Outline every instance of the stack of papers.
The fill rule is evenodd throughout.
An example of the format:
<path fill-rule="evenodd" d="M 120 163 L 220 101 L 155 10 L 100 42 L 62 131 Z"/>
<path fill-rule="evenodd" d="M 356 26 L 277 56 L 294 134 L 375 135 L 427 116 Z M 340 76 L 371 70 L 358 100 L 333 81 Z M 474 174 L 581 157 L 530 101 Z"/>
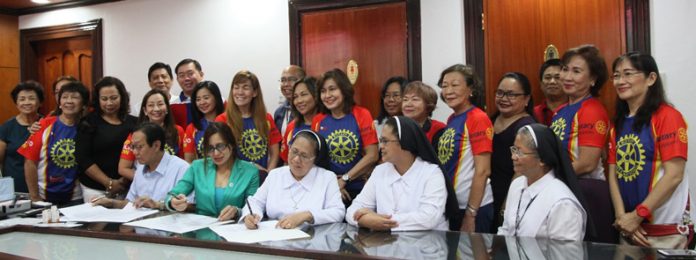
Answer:
<path fill-rule="evenodd" d="M 284 229 L 276 228 L 278 221 L 274 220 L 275 221 L 263 221 L 258 224 L 258 229 L 252 230 L 247 229 L 244 224 L 240 224 L 210 227 L 215 233 L 224 238 L 229 242 L 246 243 L 255 243 L 269 241 L 287 240 L 291 239 L 306 238 L 311 236 L 299 229 Z"/>
<path fill-rule="evenodd" d="M 130 202 L 122 209 L 108 209 L 101 206 L 93 206 L 89 203 L 69 207 L 58 209 L 65 216 L 60 221 L 87 222 L 104 222 L 123 223 L 157 213 L 157 210 L 141 208 L 137 210 Z"/>
<path fill-rule="evenodd" d="M 39 218 L 11 218 L 4 220 L 0 221 L 0 228 L 11 227 L 17 225 L 32 225 L 40 223 L 43 220 Z"/>
<path fill-rule="evenodd" d="M 214 225 L 219 225 L 232 222 L 233 221 L 228 221 L 218 222 L 217 218 L 210 217 L 202 215 L 183 213 L 176 213 L 170 215 L 154 218 L 137 221 L 125 224 L 125 225 L 152 229 L 166 231 L 181 234 L 201 229 L 207 228 Z"/>

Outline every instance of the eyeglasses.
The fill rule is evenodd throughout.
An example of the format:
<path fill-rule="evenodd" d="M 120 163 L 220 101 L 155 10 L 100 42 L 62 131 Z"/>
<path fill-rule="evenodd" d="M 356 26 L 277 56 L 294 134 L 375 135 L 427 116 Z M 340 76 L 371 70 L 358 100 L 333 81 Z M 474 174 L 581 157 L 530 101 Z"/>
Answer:
<path fill-rule="evenodd" d="M 535 156 L 538 154 L 534 153 L 526 153 L 521 151 L 518 147 L 514 146 L 510 146 L 510 148 L 511 154 L 519 158 L 525 157 L 529 155 L 530 156 Z"/>
<path fill-rule="evenodd" d="M 279 82 L 284 83 L 294 83 L 298 81 L 298 78 L 294 77 L 281 77 L 281 80 L 280 78 Z"/>
<path fill-rule="evenodd" d="M 379 138 L 379 143 L 382 145 L 384 145 L 390 142 L 399 142 L 399 140 L 389 140 L 385 138 Z"/>
<path fill-rule="evenodd" d="M 395 93 L 392 94 L 386 93 L 383 98 L 384 100 L 391 99 L 397 101 L 401 100 L 402 99 L 401 94 Z"/>
<path fill-rule="evenodd" d="M 642 72 L 640 71 L 635 70 L 631 71 L 625 71 L 622 73 L 614 73 L 612 76 L 613 81 L 618 81 L 622 78 L 628 80 L 634 77 L 635 75 L 642 74 Z"/>
<path fill-rule="evenodd" d="M 495 96 L 498 98 L 503 98 L 507 96 L 510 99 L 525 95 L 527 94 L 523 93 L 515 93 L 511 91 L 506 91 L 498 90 L 497 92 L 496 90 Z"/>
<path fill-rule="evenodd" d="M 289 152 L 289 159 L 295 158 L 297 156 L 299 157 L 301 162 L 304 163 L 311 161 L 315 159 L 315 157 L 311 157 L 305 153 L 300 152 L 299 150 L 295 148 L 291 148 Z"/>
<path fill-rule="evenodd" d="M 228 144 L 220 143 L 217 144 L 213 146 L 208 146 L 204 149 L 207 151 L 207 154 L 212 154 L 216 151 L 219 153 L 223 153 L 228 146 Z"/>
<path fill-rule="evenodd" d="M 129 144 L 128 147 L 131 151 L 139 151 L 145 146 L 143 145 L 139 145 Z"/>

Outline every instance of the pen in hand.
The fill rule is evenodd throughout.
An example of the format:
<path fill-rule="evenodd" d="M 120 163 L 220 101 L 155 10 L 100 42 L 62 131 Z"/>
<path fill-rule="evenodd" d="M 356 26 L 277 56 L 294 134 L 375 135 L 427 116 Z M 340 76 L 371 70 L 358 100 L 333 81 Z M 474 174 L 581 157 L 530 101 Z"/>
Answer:
<path fill-rule="evenodd" d="M 254 214 L 250 204 L 247 197 L 246 199 L 245 197 L 246 205 L 249 210 L 249 215 L 245 217 L 245 223 L 252 225 L 251 227 L 247 226 L 251 229 L 255 229 L 257 228 L 257 224 L 258 222 L 255 215 Z M 249 218 L 248 220 L 246 219 Z"/>

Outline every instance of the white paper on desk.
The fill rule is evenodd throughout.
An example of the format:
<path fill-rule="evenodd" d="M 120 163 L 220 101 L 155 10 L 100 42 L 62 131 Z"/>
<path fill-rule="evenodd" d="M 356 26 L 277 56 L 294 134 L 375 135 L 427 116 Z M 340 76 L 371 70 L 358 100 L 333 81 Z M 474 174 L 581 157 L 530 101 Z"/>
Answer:
<path fill-rule="evenodd" d="M 217 218 L 194 214 L 184 213 L 176 213 L 169 215 L 127 223 L 125 225 L 152 229 L 166 231 L 181 234 L 205 228 L 209 227 L 212 225 L 217 225 L 230 222 L 218 222 Z"/>
<path fill-rule="evenodd" d="M 72 222 L 67 222 L 65 223 L 38 223 L 33 225 L 33 226 L 40 227 L 56 227 L 69 228 L 82 226 L 83 225 L 78 223 Z"/>
<path fill-rule="evenodd" d="M 43 219 L 35 218 L 11 218 L 4 220 L 0 221 L 0 227 L 11 227 L 17 225 L 32 225 L 40 223 Z"/>
<path fill-rule="evenodd" d="M 122 209 L 108 209 L 101 206 L 93 206 L 89 203 L 59 209 L 61 213 L 65 216 L 62 220 L 81 222 L 104 222 L 123 223 L 157 213 L 157 210 L 141 208 L 137 210 L 130 202 Z"/>
<path fill-rule="evenodd" d="M 255 243 L 269 241 L 287 240 L 291 239 L 306 238 L 310 237 L 308 234 L 297 228 L 295 229 L 284 229 L 276 228 L 278 221 L 274 220 L 275 221 L 263 221 L 258 224 L 258 229 L 252 230 L 247 229 L 244 224 L 227 225 L 210 227 L 215 233 L 224 238 L 229 242 L 246 243 Z"/>

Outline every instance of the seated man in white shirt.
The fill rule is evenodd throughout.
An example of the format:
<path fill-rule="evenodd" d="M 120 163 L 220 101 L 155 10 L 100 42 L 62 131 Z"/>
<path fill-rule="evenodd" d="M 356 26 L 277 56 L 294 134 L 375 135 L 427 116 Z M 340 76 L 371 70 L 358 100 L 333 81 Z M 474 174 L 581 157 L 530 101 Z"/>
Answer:
<path fill-rule="evenodd" d="M 511 149 L 514 171 L 521 176 L 513 180 L 509 189 L 504 214 L 504 222 L 498 231 L 498 235 L 582 241 L 587 229 L 591 234 L 594 230 L 585 210 L 585 204 L 577 183 L 577 179 L 565 149 L 561 147 L 561 142 L 549 128 L 540 124 L 532 124 L 520 128 Z"/>
<path fill-rule="evenodd" d="M 455 224 L 449 222 L 457 222 L 458 204 L 453 190 L 440 167 L 433 149 L 424 133 L 418 124 L 410 118 L 399 116 L 387 119 L 379 140 L 381 153 L 384 163 L 377 166 L 361 192 L 347 209 L 346 220 L 349 224 L 376 230 L 406 231 L 421 230 L 460 230 Z"/>
<path fill-rule="evenodd" d="M 163 201 L 167 194 L 183 176 L 189 166 L 184 160 L 178 157 L 170 155 L 164 151 L 165 135 L 164 129 L 160 126 L 156 124 L 147 122 L 139 126 L 133 133 L 131 147 L 137 161 L 134 178 L 125 200 L 120 200 L 103 197 L 97 198 L 91 202 L 95 205 L 101 205 L 107 207 L 118 208 L 122 208 L 126 206 L 128 202 L 132 202 L 136 208 L 143 207 L 164 210 L 164 205 Z M 193 197 L 188 199 L 193 202 Z"/>

